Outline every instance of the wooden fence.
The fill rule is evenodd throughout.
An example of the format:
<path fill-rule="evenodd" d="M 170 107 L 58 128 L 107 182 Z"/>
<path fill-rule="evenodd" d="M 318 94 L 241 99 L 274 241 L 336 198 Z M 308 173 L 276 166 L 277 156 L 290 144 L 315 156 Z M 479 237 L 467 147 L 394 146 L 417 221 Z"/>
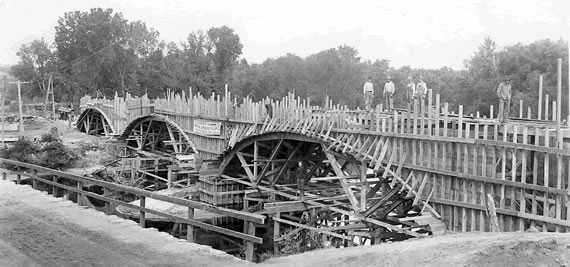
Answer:
<path fill-rule="evenodd" d="M 193 215 L 195 209 L 203 210 L 212 213 L 230 217 L 242 220 L 251 224 L 255 223 L 262 224 L 265 222 L 265 216 L 219 207 L 205 203 L 174 197 L 162 195 L 136 188 L 89 178 L 75 175 L 30 164 L 0 158 L 2 179 L 6 180 L 8 174 L 12 174 L 16 175 L 16 183 L 20 184 L 22 178 L 31 178 L 33 189 L 38 189 L 38 183 L 42 183 L 52 187 L 52 193 L 55 196 L 59 190 L 76 193 L 80 196 L 87 196 L 105 202 L 105 209 L 108 214 L 112 211 L 114 206 L 119 205 L 140 211 L 140 226 L 145 228 L 145 214 L 149 213 L 157 215 L 177 223 L 187 225 L 188 229 L 187 234 L 187 239 L 190 243 L 194 241 L 194 227 L 195 227 L 240 239 L 246 242 L 246 246 L 253 248 L 253 243 L 262 244 L 262 238 L 256 237 L 254 232 L 246 233 L 239 232 L 205 223 L 194 219 Z M 147 198 L 153 199 L 178 205 L 183 206 L 188 208 L 188 218 L 179 217 L 145 207 L 145 202 Z M 140 198 L 140 205 L 135 205 L 119 200 L 112 198 L 110 194 L 118 192 L 135 195 Z M 87 184 L 99 186 L 103 188 L 103 195 L 98 194 L 84 190 L 82 186 Z M 249 253 L 248 258 L 252 258 L 253 250 L 245 252 Z M 47 175 L 52 178 L 46 178 Z"/>

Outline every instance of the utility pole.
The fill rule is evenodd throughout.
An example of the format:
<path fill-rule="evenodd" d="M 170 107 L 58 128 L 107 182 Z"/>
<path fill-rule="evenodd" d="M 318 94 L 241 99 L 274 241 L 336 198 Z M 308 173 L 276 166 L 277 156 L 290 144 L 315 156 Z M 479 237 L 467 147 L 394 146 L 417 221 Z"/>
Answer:
<path fill-rule="evenodd" d="M 5 136 L 4 132 L 5 122 L 5 109 L 4 105 L 6 97 L 5 98 L 6 92 L 7 82 L 7 78 L 5 75 L 3 78 L 2 88 L 3 88 L 2 92 L 2 96 L 0 100 L 1 102 L 2 115 L 1 132 L 1 143 L 3 148 L 5 148 Z"/>
<path fill-rule="evenodd" d="M 17 84 L 18 90 L 18 96 L 19 114 L 19 129 L 20 135 L 23 135 L 24 131 L 23 118 L 22 108 L 21 89 L 21 84 L 27 84 L 30 82 L 22 82 L 19 80 L 16 82 L 10 82 L 10 84 Z"/>

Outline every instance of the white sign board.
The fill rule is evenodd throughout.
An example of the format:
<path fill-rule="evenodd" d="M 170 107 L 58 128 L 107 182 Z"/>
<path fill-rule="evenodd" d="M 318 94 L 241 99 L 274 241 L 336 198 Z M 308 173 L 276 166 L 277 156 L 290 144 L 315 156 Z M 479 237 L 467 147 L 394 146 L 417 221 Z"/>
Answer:
<path fill-rule="evenodd" d="M 220 135 L 221 133 L 221 122 L 217 122 L 202 120 L 195 120 L 194 123 L 194 132 L 201 134 L 208 135 Z"/>

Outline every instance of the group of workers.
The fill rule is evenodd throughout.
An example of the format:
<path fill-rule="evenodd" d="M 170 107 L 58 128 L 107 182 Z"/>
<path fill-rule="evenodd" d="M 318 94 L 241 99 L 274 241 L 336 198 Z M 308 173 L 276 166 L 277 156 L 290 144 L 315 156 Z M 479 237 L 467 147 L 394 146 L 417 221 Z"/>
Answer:
<path fill-rule="evenodd" d="M 501 123 L 504 123 L 508 118 L 511 100 L 511 79 L 507 75 L 499 85 L 496 91 L 497 95 L 499 98 L 499 113 L 498 118 Z M 406 91 L 407 101 L 412 104 L 417 97 L 423 105 L 425 96 L 427 92 L 427 86 L 422 76 L 418 76 L 416 85 L 413 81 L 412 77 L 407 78 Z M 305 188 L 311 177 L 310 172 L 306 165 L 303 161 L 298 161 L 298 165 L 295 170 L 294 175 L 296 179 L 300 197 L 303 201 Z M 393 109 L 393 96 L 395 92 L 395 86 L 390 77 L 387 77 L 384 86 L 383 93 L 387 109 L 390 111 Z M 365 108 L 370 111 L 374 96 L 374 91 L 372 79 L 368 77 L 368 81 L 364 85 L 364 92 Z"/>
<path fill-rule="evenodd" d="M 406 91 L 406 98 L 409 103 L 413 103 L 415 98 L 419 99 L 421 104 L 427 92 L 427 86 L 422 76 L 417 77 L 417 84 L 413 82 L 412 76 L 407 78 Z M 385 102 L 386 107 L 388 111 L 392 111 L 394 107 L 393 104 L 393 96 L 396 90 L 394 83 L 392 81 L 390 76 L 388 76 L 384 85 L 383 94 Z M 374 96 L 374 92 L 372 79 L 373 78 L 369 77 L 363 88 L 364 94 L 365 109 L 369 110 L 371 109 Z"/>
<path fill-rule="evenodd" d="M 508 118 L 511 100 L 511 88 L 510 77 L 506 76 L 496 90 L 497 95 L 499 98 L 499 113 L 498 118 L 501 123 L 504 123 Z M 422 76 L 417 76 L 417 83 L 415 84 L 411 76 L 407 78 L 406 89 L 406 98 L 408 103 L 413 104 L 414 99 L 419 99 L 420 109 L 424 103 L 424 99 L 427 93 L 427 86 Z M 392 81 L 390 76 L 388 76 L 384 85 L 383 94 L 386 108 L 390 113 L 393 109 L 393 96 L 396 90 L 394 83 Z M 365 110 L 371 110 L 372 104 L 374 97 L 374 89 L 372 79 L 370 76 L 363 87 Z"/>

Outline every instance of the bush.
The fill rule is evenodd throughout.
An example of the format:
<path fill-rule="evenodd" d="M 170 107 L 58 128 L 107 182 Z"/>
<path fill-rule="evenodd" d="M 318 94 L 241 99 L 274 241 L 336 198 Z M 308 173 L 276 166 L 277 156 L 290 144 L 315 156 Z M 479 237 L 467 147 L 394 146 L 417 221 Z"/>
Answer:
<path fill-rule="evenodd" d="M 40 153 L 42 154 L 40 164 L 40 165 L 48 168 L 59 169 L 63 169 L 73 167 L 78 159 L 78 157 L 73 151 L 69 149 L 62 143 L 58 141 L 54 141 L 47 144 L 41 149 Z"/>
<path fill-rule="evenodd" d="M 38 164 L 38 160 L 36 155 L 40 150 L 40 148 L 30 140 L 23 138 L 21 138 L 15 142 L 13 147 L 6 149 L 2 155 L 3 158 L 19 161 L 32 164 Z"/>
<path fill-rule="evenodd" d="M 59 135 L 56 127 L 52 127 L 52 128 L 49 132 L 42 135 L 41 138 L 41 142 L 51 142 L 60 141 Z"/>
<path fill-rule="evenodd" d="M 280 241 L 281 248 L 281 252 L 285 255 L 289 255 L 301 253 L 312 250 L 323 248 L 325 248 L 330 238 L 327 235 L 305 229 L 298 231 L 291 235 L 286 239 Z"/>

